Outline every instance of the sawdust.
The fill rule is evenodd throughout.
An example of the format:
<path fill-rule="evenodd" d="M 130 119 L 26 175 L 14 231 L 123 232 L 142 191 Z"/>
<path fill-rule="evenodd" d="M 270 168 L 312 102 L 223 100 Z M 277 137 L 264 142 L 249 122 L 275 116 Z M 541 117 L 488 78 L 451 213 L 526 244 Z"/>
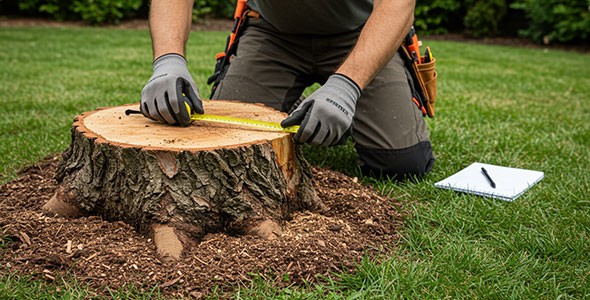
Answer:
<path fill-rule="evenodd" d="M 131 285 L 140 290 L 150 291 L 157 285 L 162 295 L 169 296 L 198 298 L 208 295 L 217 287 L 216 293 L 228 296 L 239 286 L 248 285 L 255 279 L 260 277 L 278 287 L 302 284 L 306 282 L 322 282 L 334 272 L 354 272 L 358 263 L 364 256 L 377 260 L 384 255 L 391 255 L 399 238 L 398 233 L 405 215 L 399 202 L 376 194 L 371 188 L 361 185 L 357 179 L 333 171 L 314 168 L 314 184 L 321 198 L 330 209 L 326 213 L 296 212 L 283 229 L 283 234 L 276 239 L 266 240 L 251 236 L 231 236 L 221 233 L 209 234 L 177 262 L 165 263 L 159 260 L 153 240 L 139 234 L 130 226 L 122 222 L 108 222 L 96 216 L 69 219 L 45 217 L 41 212 L 41 206 L 54 194 L 56 183 L 53 178 L 59 158 L 52 157 L 22 171 L 17 179 L 0 186 L 0 236 L 6 243 L 0 249 L 0 272 L 28 275 L 51 284 L 64 285 L 68 278 L 74 278 L 97 295 L 108 295 L 108 289 L 119 289 Z"/>

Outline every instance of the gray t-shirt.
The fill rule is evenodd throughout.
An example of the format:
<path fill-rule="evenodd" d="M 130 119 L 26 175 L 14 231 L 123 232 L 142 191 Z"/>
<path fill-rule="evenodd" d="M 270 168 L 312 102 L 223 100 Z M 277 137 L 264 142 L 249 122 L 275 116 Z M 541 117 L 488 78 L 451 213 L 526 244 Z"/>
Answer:
<path fill-rule="evenodd" d="M 373 4 L 373 0 L 248 0 L 248 5 L 254 10 L 259 12 L 265 20 L 266 20 L 280 31 L 285 33 L 304 34 L 336 34 L 355 30 L 364 24 L 372 11 Z"/>

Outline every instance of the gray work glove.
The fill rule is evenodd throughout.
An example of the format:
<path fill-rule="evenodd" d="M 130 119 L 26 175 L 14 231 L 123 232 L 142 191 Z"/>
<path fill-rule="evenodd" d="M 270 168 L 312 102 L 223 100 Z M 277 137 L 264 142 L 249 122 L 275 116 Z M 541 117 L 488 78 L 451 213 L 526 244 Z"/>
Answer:
<path fill-rule="evenodd" d="M 153 64 L 153 74 L 144 87 L 141 93 L 141 101 L 140 110 L 145 117 L 168 124 L 178 124 L 182 126 L 187 126 L 191 123 L 190 116 L 193 113 L 204 113 L 199 93 L 197 88 L 187 68 L 187 62 L 180 54 L 166 54 L 155 60 Z"/>
<path fill-rule="evenodd" d="M 340 74 L 334 74 L 328 78 L 325 84 L 308 97 L 285 119 L 281 122 L 281 126 L 286 127 L 301 124 L 300 128 L 294 137 L 295 141 L 302 143 L 308 143 L 312 145 L 320 145 L 324 146 L 337 145 L 345 141 L 345 140 L 350 133 L 354 115 L 356 103 L 361 94 L 361 91 L 357 84 L 347 77 Z"/>

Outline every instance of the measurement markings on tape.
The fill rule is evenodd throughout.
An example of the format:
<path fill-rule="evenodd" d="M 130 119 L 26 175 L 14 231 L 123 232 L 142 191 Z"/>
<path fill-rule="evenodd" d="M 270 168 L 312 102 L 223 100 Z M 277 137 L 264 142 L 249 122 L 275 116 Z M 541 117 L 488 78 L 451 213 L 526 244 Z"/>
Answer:
<path fill-rule="evenodd" d="M 215 115 L 207 114 L 191 114 L 191 120 L 198 120 L 216 122 L 221 123 L 225 123 L 248 126 L 256 127 L 268 130 L 287 132 L 292 133 L 296 133 L 300 126 L 296 126 L 298 125 L 283 128 L 278 122 L 272 122 L 264 121 L 242 118 L 226 116 Z"/>

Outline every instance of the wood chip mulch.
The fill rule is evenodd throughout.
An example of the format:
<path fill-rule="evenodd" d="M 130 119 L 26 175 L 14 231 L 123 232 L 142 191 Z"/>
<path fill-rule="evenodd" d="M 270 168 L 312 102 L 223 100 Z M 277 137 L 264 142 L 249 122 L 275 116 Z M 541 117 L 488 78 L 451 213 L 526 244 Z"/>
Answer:
<path fill-rule="evenodd" d="M 138 233 L 130 226 L 120 221 L 107 221 L 95 216 L 73 219 L 44 216 L 40 209 L 52 196 L 57 185 L 53 178 L 59 158 L 54 156 L 21 171 L 19 178 L 0 186 L 0 274 L 12 274 L 25 275 L 63 287 L 73 278 L 96 295 L 108 295 L 109 291 L 121 289 L 131 286 L 142 291 L 152 291 L 156 285 L 163 296 L 200 298 L 210 295 L 215 290 L 216 295 L 229 296 L 240 286 L 248 286 L 256 279 L 262 279 L 278 287 L 311 283 L 320 283 L 336 273 L 354 272 L 363 256 L 378 261 L 381 257 L 394 255 L 395 246 L 399 239 L 399 232 L 406 214 L 398 201 L 378 195 L 374 190 L 343 174 L 325 169 L 314 168 L 314 185 L 329 210 L 322 213 L 298 212 L 285 224 L 283 236 L 275 240 L 265 240 L 252 236 L 230 236 L 223 233 L 209 234 L 195 247 L 186 252 L 179 262 L 164 263 L 159 260 L 153 243 L 149 238 Z"/>

